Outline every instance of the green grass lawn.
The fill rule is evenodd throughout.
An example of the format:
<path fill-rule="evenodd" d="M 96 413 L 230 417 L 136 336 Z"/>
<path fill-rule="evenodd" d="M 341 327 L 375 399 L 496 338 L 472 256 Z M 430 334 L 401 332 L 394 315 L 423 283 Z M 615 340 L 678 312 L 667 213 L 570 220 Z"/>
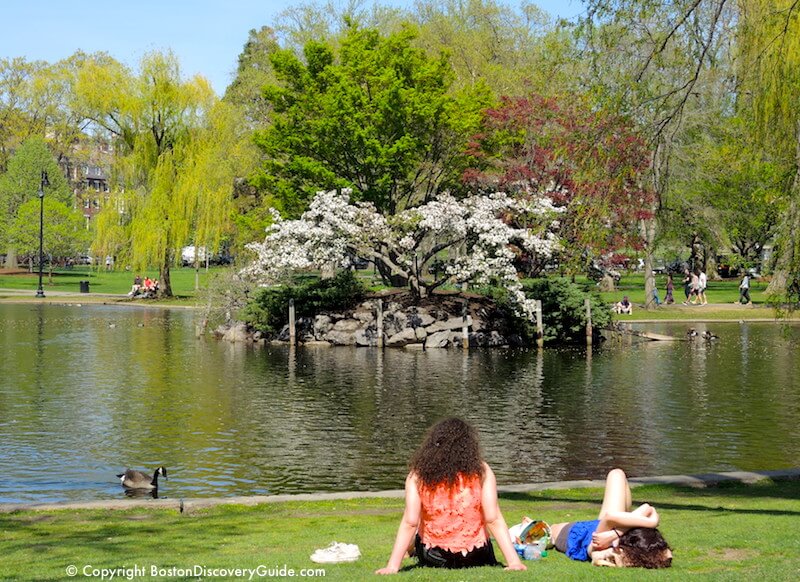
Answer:
<path fill-rule="evenodd" d="M 149 575 L 151 566 L 189 568 L 198 565 L 208 568 L 288 567 L 295 570 L 316 567 L 308 558 L 315 548 L 327 546 L 333 540 L 359 544 L 363 557 L 353 564 L 325 565 L 325 580 L 368 580 L 387 561 L 402 511 L 402 499 L 360 499 L 347 501 L 293 502 L 260 505 L 255 507 L 225 506 L 183 514 L 158 508 L 123 511 L 98 510 L 26 511 L 0 515 L 0 580 L 63 580 L 68 566 L 101 568 L 144 567 Z M 703 490 L 668 486 L 649 486 L 634 488 L 634 502 L 652 502 L 662 514 L 662 530 L 674 551 L 674 567 L 660 571 L 600 569 L 553 553 L 539 561 L 527 562 L 528 572 L 509 573 L 497 568 L 483 568 L 467 571 L 436 571 L 414 568 L 399 573 L 399 580 L 525 580 L 686 580 L 795 580 L 800 578 L 800 520 L 800 482 L 763 482 L 756 485 L 727 484 Z M 505 495 L 500 504 L 509 525 L 518 522 L 524 515 L 552 522 L 595 518 L 603 492 L 595 488 Z"/>
<path fill-rule="evenodd" d="M 90 283 L 90 293 L 124 294 L 129 292 L 136 273 L 125 271 L 115 271 L 95 270 L 87 266 L 76 266 L 70 269 L 56 270 L 51 284 L 48 280 L 48 274 L 44 272 L 43 285 L 45 295 L 48 290 L 79 293 L 79 281 L 87 279 Z M 179 296 L 190 297 L 195 295 L 195 272 L 192 267 L 186 268 L 175 268 L 170 271 L 173 293 Z M 38 273 L 32 274 L 26 273 L 12 275 L 0 274 L 0 288 L 15 289 L 29 289 L 34 293 L 38 286 Z M 200 269 L 200 286 L 204 285 L 209 275 L 220 268 L 215 266 L 206 273 L 205 269 Z M 143 279 L 147 276 L 158 278 L 158 269 L 150 269 L 140 272 Z"/>

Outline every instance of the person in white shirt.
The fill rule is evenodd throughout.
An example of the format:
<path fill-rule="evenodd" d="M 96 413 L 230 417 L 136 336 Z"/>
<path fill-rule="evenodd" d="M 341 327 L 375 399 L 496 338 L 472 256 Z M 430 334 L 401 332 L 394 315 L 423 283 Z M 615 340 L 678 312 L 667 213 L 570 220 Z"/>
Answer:
<path fill-rule="evenodd" d="M 698 300 L 699 304 L 704 305 L 708 304 L 705 292 L 707 287 L 707 276 L 705 272 L 701 271 L 698 277 L 698 285 L 699 283 L 698 292 Z"/>
<path fill-rule="evenodd" d="M 751 300 L 749 292 L 750 286 L 750 278 L 749 274 L 745 273 L 743 277 L 739 287 L 740 295 L 739 302 L 742 304 L 751 304 Z"/>

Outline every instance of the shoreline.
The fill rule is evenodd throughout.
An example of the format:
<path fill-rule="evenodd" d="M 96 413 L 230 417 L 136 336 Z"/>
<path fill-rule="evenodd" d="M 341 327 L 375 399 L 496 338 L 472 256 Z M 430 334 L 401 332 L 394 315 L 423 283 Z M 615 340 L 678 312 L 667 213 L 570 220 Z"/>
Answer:
<path fill-rule="evenodd" d="M 44 503 L 37 502 L 15 503 L 0 503 L 0 514 L 29 511 L 89 510 L 93 509 L 124 510 L 137 508 L 172 509 L 182 512 L 224 505 L 237 505 L 248 506 L 299 501 L 306 502 L 378 498 L 403 499 L 406 492 L 400 490 L 359 491 L 242 496 L 215 498 L 114 499 L 77 502 L 68 501 Z M 733 483 L 751 484 L 768 479 L 776 481 L 800 480 L 800 467 L 790 469 L 750 471 L 712 472 L 696 474 L 630 477 L 629 482 L 632 488 L 648 485 L 674 485 L 698 488 L 711 487 L 724 482 Z M 603 489 L 605 480 L 571 480 L 498 486 L 500 496 L 538 491 L 594 488 Z"/>
<path fill-rule="evenodd" d="M 165 303 L 160 301 L 152 302 L 148 300 L 132 300 L 127 295 L 115 294 L 78 294 L 59 292 L 51 292 L 43 298 L 34 297 L 31 292 L 8 289 L 0 289 L 0 304 L 43 304 L 69 306 L 109 305 L 114 306 L 155 308 L 200 309 L 198 305 L 185 305 L 169 302 Z"/>
<path fill-rule="evenodd" d="M 180 309 L 198 310 L 203 308 L 197 304 L 186 305 L 170 302 L 149 302 L 129 300 L 127 295 L 113 294 L 86 294 L 54 292 L 43 298 L 37 298 L 28 290 L 0 289 L 0 304 L 38 304 L 45 303 L 51 305 L 73 306 L 78 304 L 82 306 L 95 305 L 107 305 L 139 308 Z M 709 317 L 705 314 L 698 314 L 699 317 L 691 317 L 682 312 L 675 317 L 636 319 L 621 318 L 617 317 L 614 322 L 626 324 L 691 323 L 719 323 L 734 322 L 775 323 L 800 322 L 800 311 L 784 318 L 774 317 L 765 317 L 763 311 L 772 310 L 768 307 L 761 306 L 741 312 L 737 311 L 735 317 L 727 304 L 709 304 L 718 313 L 730 313 L 732 317 Z"/>

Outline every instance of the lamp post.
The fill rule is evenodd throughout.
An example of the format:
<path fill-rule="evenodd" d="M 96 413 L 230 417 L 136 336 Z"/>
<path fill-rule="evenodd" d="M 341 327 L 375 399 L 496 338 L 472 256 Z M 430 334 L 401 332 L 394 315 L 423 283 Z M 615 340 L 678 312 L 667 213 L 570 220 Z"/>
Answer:
<path fill-rule="evenodd" d="M 38 191 L 38 196 L 40 200 L 40 221 L 39 244 L 39 273 L 38 288 L 36 294 L 36 298 L 44 298 L 45 296 L 42 285 L 43 269 L 43 210 L 44 190 L 45 186 L 50 186 L 46 170 L 41 172 L 41 178 L 40 187 Z"/>

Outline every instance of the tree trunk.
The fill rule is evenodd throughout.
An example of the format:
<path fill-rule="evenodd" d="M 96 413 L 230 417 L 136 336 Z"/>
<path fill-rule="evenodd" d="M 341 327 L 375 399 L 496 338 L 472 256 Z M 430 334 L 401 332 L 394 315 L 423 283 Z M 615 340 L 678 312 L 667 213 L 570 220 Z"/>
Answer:
<path fill-rule="evenodd" d="M 789 281 L 798 277 L 798 267 L 796 259 L 797 244 L 800 239 L 798 220 L 800 220 L 800 163 L 800 121 L 798 121 L 795 134 L 796 146 L 796 157 L 795 172 L 791 188 L 789 192 L 789 205 L 788 210 L 783 216 L 783 222 L 779 233 L 777 249 L 779 253 L 776 259 L 776 264 L 772 279 L 766 290 L 768 296 L 780 297 L 786 294 Z"/>
<path fill-rule="evenodd" d="M 641 221 L 641 227 L 645 245 L 644 264 L 645 300 L 645 308 L 647 311 L 656 309 L 655 296 L 656 285 L 653 270 L 653 250 L 655 241 L 656 227 L 656 219 L 654 217 Z"/>
<path fill-rule="evenodd" d="M 788 210 L 784 217 L 779 243 L 777 247 L 778 253 L 774 273 L 765 293 L 769 296 L 778 297 L 785 295 L 795 262 L 795 252 L 798 239 L 798 220 L 800 220 L 800 212 L 798 208 L 798 195 L 800 195 L 800 172 L 795 174 L 794 183 L 790 194 L 791 198 Z"/>
<path fill-rule="evenodd" d="M 5 263 L 5 267 L 11 269 L 16 269 L 18 266 L 17 252 L 15 247 L 12 246 L 7 249 L 7 254 Z"/>
<path fill-rule="evenodd" d="M 693 233 L 690 245 L 690 252 L 689 267 L 691 272 L 694 272 L 698 269 L 702 269 L 704 261 L 703 260 L 703 245 L 699 235 L 697 232 Z"/>
<path fill-rule="evenodd" d="M 162 297 L 172 297 L 173 293 L 171 288 L 169 260 L 165 260 L 163 264 L 160 266 L 159 273 L 159 288 L 158 295 Z"/>
<path fill-rule="evenodd" d="M 718 267 L 716 257 L 716 250 L 712 248 L 707 247 L 705 267 L 705 271 L 709 280 L 721 280 L 722 277 L 719 275 L 717 267 Z"/>
<path fill-rule="evenodd" d="M 409 286 L 409 279 L 405 276 L 399 274 L 393 273 L 389 267 L 377 259 L 375 262 L 383 283 L 393 287 L 398 287 L 403 288 Z"/>

